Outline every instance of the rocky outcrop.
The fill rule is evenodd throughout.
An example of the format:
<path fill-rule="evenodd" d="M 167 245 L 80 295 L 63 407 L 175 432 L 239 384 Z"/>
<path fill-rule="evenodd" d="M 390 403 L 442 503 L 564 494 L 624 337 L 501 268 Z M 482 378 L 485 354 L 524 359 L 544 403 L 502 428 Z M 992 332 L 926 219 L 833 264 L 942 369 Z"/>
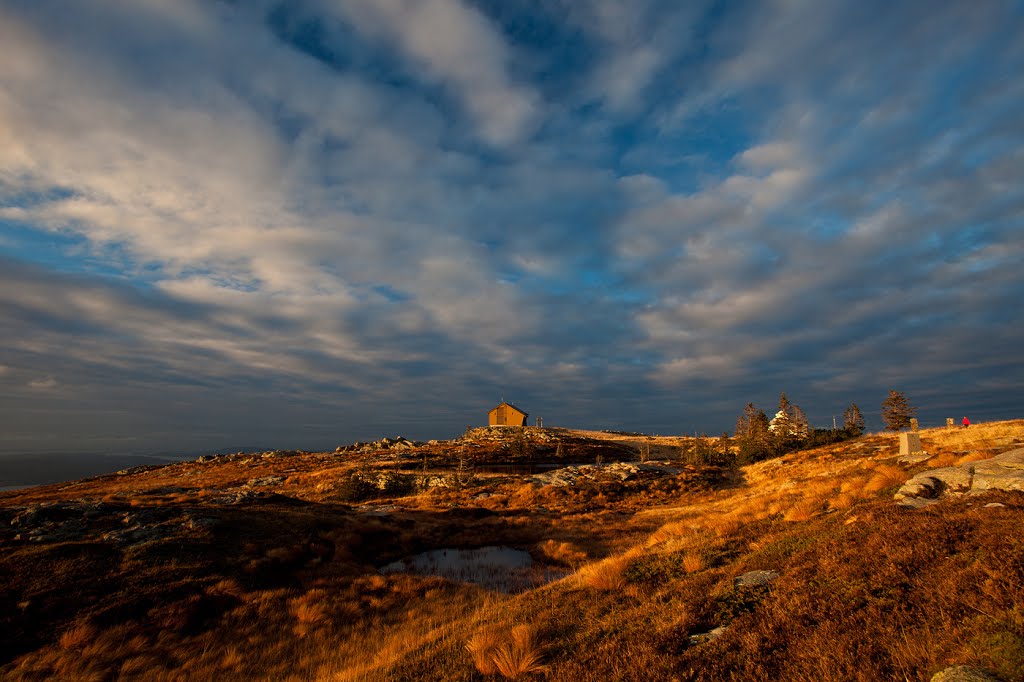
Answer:
<path fill-rule="evenodd" d="M 990 459 L 966 463 L 960 466 L 934 469 L 918 474 L 906 482 L 894 496 L 898 503 L 905 507 L 918 508 L 933 504 L 946 495 L 979 494 L 992 490 L 1009 490 L 1024 491 L 1024 447 L 1000 454 Z"/>
<path fill-rule="evenodd" d="M 543 486 L 563 487 L 576 485 L 580 479 L 610 478 L 626 481 L 636 477 L 643 473 L 649 473 L 655 475 L 678 475 L 683 470 L 664 464 L 648 463 L 617 462 L 604 465 L 589 465 L 571 466 L 537 474 L 532 477 L 533 481 Z"/>
<path fill-rule="evenodd" d="M 382 450 L 395 451 L 411 450 L 423 446 L 422 442 L 409 440 L 401 436 L 399 436 L 393 439 L 385 437 L 377 441 L 369 442 L 357 442 L 350 445 L 337 447 L 335 452 L 339 454 L 356 452 L 361 453 L 377 452 Z"/>
<path fill-rule="evenodd" d="M 0 539 L 8 539 L 15 542 L 42 543 L 77 542 L 96 540 L 122 545 L 135 545 L 162 539 L 181 532 L 192 537 L 206 532 L 217 524 L 217 520 L 190 510 L 181 511 L 170 507 L 142 507 L 130 510 L 100 502 L 74 501 L 6 508 L 0 518 L 0 524 L 5 520 L 9 529 L 0 525 Z"/>

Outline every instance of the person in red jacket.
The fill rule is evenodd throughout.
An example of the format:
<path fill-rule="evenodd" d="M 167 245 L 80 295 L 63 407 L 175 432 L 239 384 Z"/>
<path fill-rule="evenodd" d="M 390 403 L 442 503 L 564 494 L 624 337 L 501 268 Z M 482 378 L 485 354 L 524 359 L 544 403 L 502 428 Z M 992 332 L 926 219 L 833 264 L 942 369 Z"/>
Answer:
<path fill-rule="evenodd" d="M 970 426 L 970 422 L 967 416 L 963 416 L 963 426 L 964 428 L 968 428 Z"/>

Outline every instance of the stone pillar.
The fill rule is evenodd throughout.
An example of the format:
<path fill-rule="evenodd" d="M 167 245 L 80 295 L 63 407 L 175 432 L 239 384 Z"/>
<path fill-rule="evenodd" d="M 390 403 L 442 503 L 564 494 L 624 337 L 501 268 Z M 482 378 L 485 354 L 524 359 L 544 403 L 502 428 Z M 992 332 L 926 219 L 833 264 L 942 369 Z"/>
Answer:
<path fill-rule="evenodd" d="M 899 455 L 910 455 L 922 452 L 922 448 L 919 433 L 915 432 L 903 432 L 899 433 L 900 447 Z"/>
<path fill-rule="evenodd" d="M 947 418 L 946 421 L 946 425 L 947 429 L 951 429 L 955 428 L 955 423 L 953 418 Z"/>
<path fill-rule="evenodd" d="M 919 423 L 917 418 L 911 418 L 910 423 L 911 429 L 914 433 L 919 431 Z"/>

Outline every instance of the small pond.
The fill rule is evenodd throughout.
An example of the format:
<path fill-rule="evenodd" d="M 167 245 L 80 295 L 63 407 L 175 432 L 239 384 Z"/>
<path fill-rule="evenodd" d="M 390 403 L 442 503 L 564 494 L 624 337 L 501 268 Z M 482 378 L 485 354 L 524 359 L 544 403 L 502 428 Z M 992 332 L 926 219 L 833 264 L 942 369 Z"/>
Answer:
<path fill-rule="evenodd" d="M 382 573 L 404 572 L 442 577 L 448 580 L 478 584 L 488 589 L 509 593 L 531 589 L 565 576 L 567 572 L 535 562 L 528 552 L 504 546 L 490 546 L 473 549 L 439 549 L 426 552 L 386 565 L 380 569 Z"/>

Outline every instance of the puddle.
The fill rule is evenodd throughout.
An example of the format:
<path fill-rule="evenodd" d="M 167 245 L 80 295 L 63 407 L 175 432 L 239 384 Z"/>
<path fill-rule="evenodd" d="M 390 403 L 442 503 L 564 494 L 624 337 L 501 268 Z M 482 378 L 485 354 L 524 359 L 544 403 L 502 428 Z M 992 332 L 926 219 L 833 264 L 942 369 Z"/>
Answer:
<path fill-rule="evenodd" d="M 527 551 L 501 546 L 490 546 L 474 549 L 439 549 L 426 552 L 386 565 L 379 570 L 383 573 L 403 572 L 441 577 L 454 581 L 478 584 L 488 589 L 509 593 L 530 589 L 564 577 L 567 572 L 536 563 Z"/>

